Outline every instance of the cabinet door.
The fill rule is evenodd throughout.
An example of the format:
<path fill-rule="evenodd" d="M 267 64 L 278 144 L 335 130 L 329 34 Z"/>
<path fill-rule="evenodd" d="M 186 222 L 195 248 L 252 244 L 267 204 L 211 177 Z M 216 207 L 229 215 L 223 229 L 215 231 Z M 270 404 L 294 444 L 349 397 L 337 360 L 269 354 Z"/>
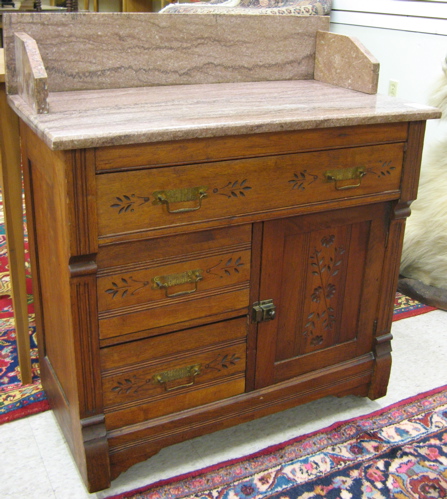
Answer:
<path fill-rule="evenodd" d="M 372 350 L 373 338 L 388 224 L 388 205 L 384 203 L 266 222 L 264 226 L 260 294 L 260 300 L 273 299 L 277 313 L 273 320 L 259 323 L 257 344 L 256 387 L 259 388 L 343 362 L 368 353 Z"/>

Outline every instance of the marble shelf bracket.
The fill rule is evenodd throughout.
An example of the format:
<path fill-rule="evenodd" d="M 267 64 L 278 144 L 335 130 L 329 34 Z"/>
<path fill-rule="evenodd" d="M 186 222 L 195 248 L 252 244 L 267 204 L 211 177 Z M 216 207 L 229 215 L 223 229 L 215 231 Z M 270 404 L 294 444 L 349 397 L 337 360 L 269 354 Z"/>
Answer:
<path fill-rule="evenodd" d="M 45 114 L 49 112 L 48 96 L 47 73 L 44 66 L 37 43 L 32 37 L 25 33 L 19 32 L 14 35 L 16 65 L 17 69 L 18 93 L 21 98 L 31 107 L 36 114 Z"/>
<path fill-rule="evenodd" d="M 369 94 L 376 94 L 378 85 L 379 73 L 379 63 L 371 53 L 355 38 L 344 35 L 322 31 L 318 31 L 316 39 L 316 53 L 315 60 L 314 79 L 326 83 L 349 89 L 358 91 Z"/>

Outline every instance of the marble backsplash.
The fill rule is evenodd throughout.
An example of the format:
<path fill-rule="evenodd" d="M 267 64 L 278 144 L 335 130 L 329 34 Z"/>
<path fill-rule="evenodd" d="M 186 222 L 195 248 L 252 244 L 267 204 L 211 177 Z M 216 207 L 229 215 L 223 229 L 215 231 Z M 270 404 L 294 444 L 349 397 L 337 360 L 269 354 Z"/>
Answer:
<path fill-rule="evenodd" d="M 212 15 L 164 16 L 156 14 L 93 13 L 70 13 L 44 14 L 4 14 L 4 39 L 6 52 L 7 89 L 9 94 L 17 94 L 17 77 L 14 56 L 14 32 L 25 32 L 36 40 L 48 75 L 48 92 L 80 90 L 139 87 L 186 84 L 313 79 L 317 30 L 329 30 L 329 16 L 226 16 Z"/>

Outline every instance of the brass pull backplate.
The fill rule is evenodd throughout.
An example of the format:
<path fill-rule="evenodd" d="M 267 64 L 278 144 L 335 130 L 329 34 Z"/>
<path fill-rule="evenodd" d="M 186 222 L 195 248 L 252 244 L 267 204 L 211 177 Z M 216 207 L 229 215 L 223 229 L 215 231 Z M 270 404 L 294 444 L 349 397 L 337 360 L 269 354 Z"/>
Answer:
<path fill-rule="evenodd" d="M 359 167 L 341 168 L 339 169 L 326 171 L 324 175 L 328 181 L 335 181 L 335 188 L 338 190 L 342 190 L 354 188 L 360 186 L 362 177 L 366 174 L 365 168 L 361 166 L 357 166 Z M 358 180 L 354 183 L 345 184 L 345 182 L 350 180 Z"/>
<path fill-rule="evenodd" d="M 200 209 L 202 204 L 202 199 L 206 197 L 208 187 L 204 186 L 200 186 L 196 187 L 170 190 L 155 191 L 153 195 L 155 199 L 153 202 L 154 205 L 162 204 L 166 204 L 168 213 L 174 214 L 177 213 L 183 213 L 195 211 Z M 185 203 L 190 203 L 195 202 L 194 206 L 172 208 L 174 207 L 172 206 Z"/>
<path fill-rule="evenodd" d="M 166 297 L 171 298 L 193 293 L 197 291 L 197 283 L 204 278 L 202 275 L 203 271 L 199 268 L 194 270 L 189 270 L 181 273 L 162 276 L 157 276 L 152 279 L 152 289 L 165 289 L 165 293 Z M 195 286 L 191 289 L 174 293 L 169 293 L 169 288 L 181 285 L 188 284 L 191 283 Z"/>
<path fill-rule="evenodd" d="M 166 391 L 171 391 L 177 389 L 186 387 L 191 386 L 195 383 L 195 377 L 201 374 L 201 364 L 195 364 L 193 365 L 187 366 L 170 370 L 157 374 L 153 376 L 153 380 L 157 383 L 164 385 Z M 178 384 L 177 381 L 184 379 L 186 378 L 185 382 Z"/>

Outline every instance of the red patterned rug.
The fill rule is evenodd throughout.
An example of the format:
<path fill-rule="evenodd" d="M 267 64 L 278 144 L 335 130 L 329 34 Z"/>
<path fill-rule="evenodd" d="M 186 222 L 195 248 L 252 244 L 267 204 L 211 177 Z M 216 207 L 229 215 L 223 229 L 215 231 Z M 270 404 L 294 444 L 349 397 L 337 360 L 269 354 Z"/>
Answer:
<path fill-rule="evenodd" d="M 413 299 L 398 292 L 396 294 L 394 308 L 393 322 L 403 319 L 427 313 L 437 309 L 434 307 L 425 305 Z"/>
<path fill-rule="evenodd" d="M 335 424 L 327 428 L 266 449 L 256 454 L 151 485 L 141 489 L 109 497 L 109 499 L 131 498 L 136 499 L 335 499 L 383 499 L 387 498 L 404 499 L 431 499 L 447 497 L 447 385 L 441 388 L 406 400 L 366 416 Z"/>
<path fill-rule="evenodd" d="M 39 367 L 34 316 L 31 273 L 29 261 L 27 236 L 25 236 L 26 282 L 28 301 L 29 331 L 30 337 L 30 359 L 32 367 L 32 384 L 26 385 L 21 385 L 20 371 L 18 363 L 12 301 L 10 294 L 10 281 L 5 229 L 3 221 L 3 213 L 0 193 L 0 424 L 17 419 L 49 409 L 48 401 L 40 383 Z M 24 231 L 26 235 L 26 225 L 24 221 Z"/>

